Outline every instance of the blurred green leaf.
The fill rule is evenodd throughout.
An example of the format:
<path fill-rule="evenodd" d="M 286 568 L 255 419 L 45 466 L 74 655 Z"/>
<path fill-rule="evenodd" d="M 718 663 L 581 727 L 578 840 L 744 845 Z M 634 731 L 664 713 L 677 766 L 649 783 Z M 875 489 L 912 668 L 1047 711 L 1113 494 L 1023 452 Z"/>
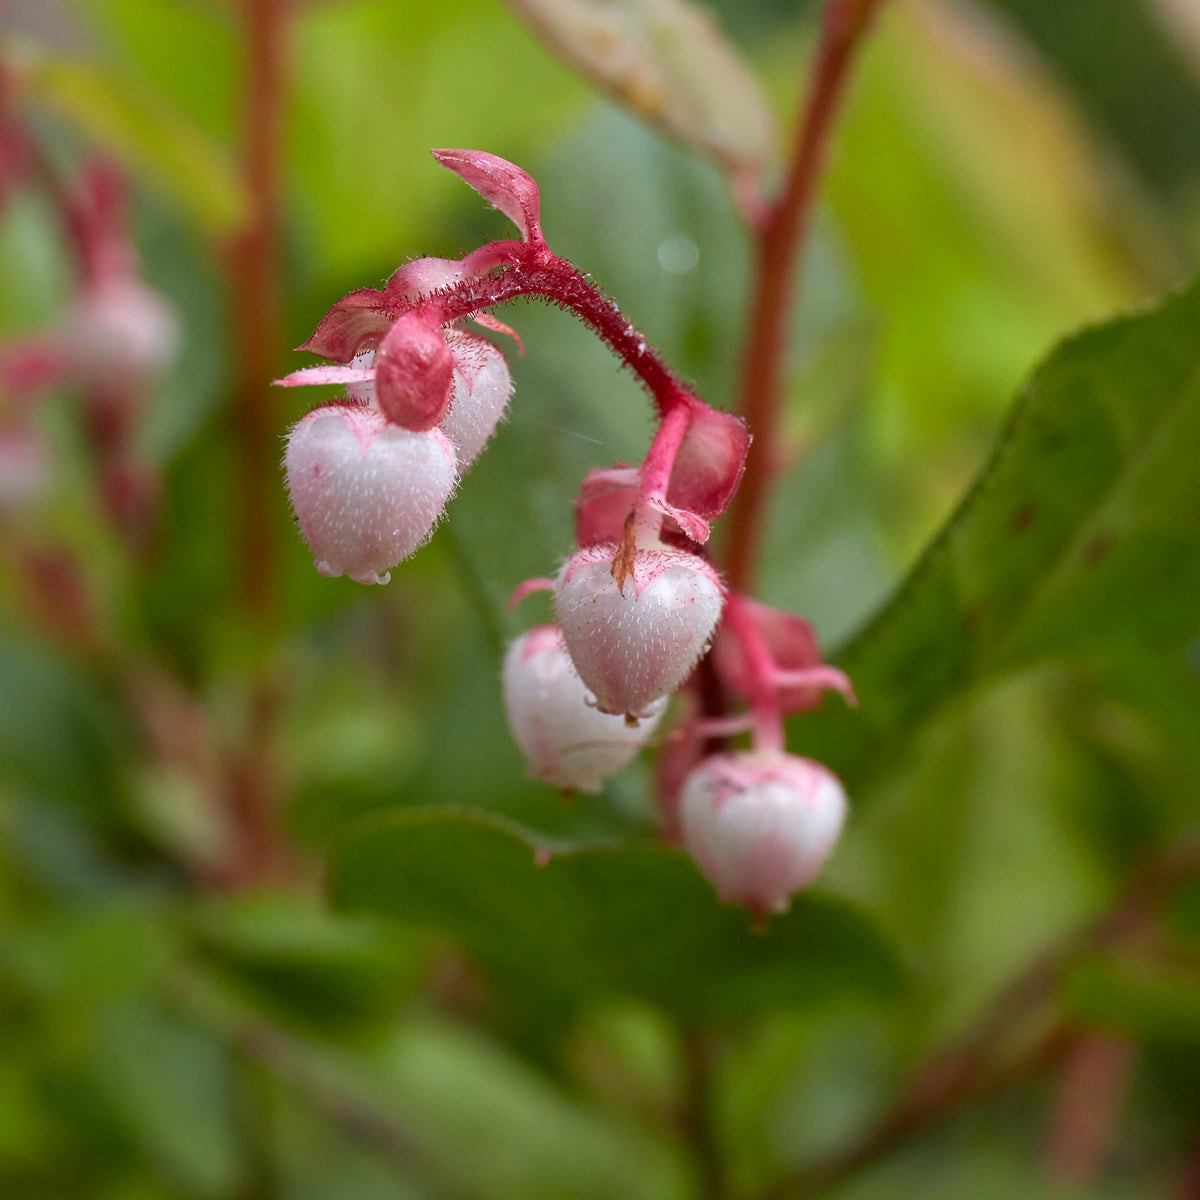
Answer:
<path fill-rule="evenodd" d="M 130 1004 L 103 1010 L 95 1032 L 94 1067 L 99 1085 L 149 1160 L 186 1195 L 202 1198 L 228 1196 L 239 1180 L 242 1168 L 233 1100 L 233 1065 L 228 1051 L 204 1033 L 182 1024 L 148 1005 Z"/>
<path fill-rule="evenodd" d="M 1168 286 L 1183 268 L 1161 246 L 1170 241 L 1073 106 L 1072 99 L 1011 31 L 982 17 L 975 6 L 924 0 L 885 7 L 848 92 L 826 190 L 861 290 L 881 324 L 863 426 L 861 468 L 875 496 L 877 530 L 899 563 L 907 562 L 947 516 L 987 451 L 999 415 L 1016 382 L 1053 338 L 1085 321 L 1093 321 Z"/>
<path fill-rule="evenodd" d="M 225 234 L 236 228 L 246 215 L 248 203 L 235 167 L 227 153 L 187 119 L 169 107 L 162 96 L 134 84 L 128 78 L 96 65 L 48 55 L 37 58 L 29 74 L 31 95 L 76 127 L 87 139 L 123 159 L 135 172 L 155 182 L 209 234 Z"/>
<path fill-rule="evenodd" d="M 1084 1023 L 1146 1039 L 1200 1045 L 1200 966 L 1194 965 L 1190 970 L 1149 964 L 1125 963 L 1109 959 L 1093 958 L 1080 963 L 1069 972 L 1061 987 L 1061 997 L 1072 1017 Z"/>
<path fill-rule="evenodd" d="M 111 697 L 102 692 L 85 674 L 50 651 L 32 644 L 19 645 L 15 638 L 0 633 L 0 778 L 40 793 L 52 799 L 87 807 L 96 818 L 111 817 L 120 792 L 119 768 L 126 748 L 125 733 Z"/>
<path fill-rule="evenodd" d="M 369 921 L 337 918 L 292 896 L 261 894 L 209 903 L 192 916 L 192 930 L 207 959 L 273 1014 L 333 1034 L 392 1017 L 404 995 L 415 986 L 422 958 L 419 945 Z"/>
<path fill-rule="evenodd" d="M 720 905 L 691 862 L 679 852 L 654 845 L 572 849 L 536 841 L 512 825 L 482 815 L 427 808 L 362 821 L 339 841 L 331 858 L 331 885 L 334 901 L 344 908 L 379 912 L 452 934 L 501 981 L 536 992 L 568 1007 L 597 992 L 633 993 L 689 1020 L 746 1016 L 755 1011 L 888 992 L 898 985 L 898 964 L 863 914 L 829 896 L 803 895 L 762 935 L 753 933 L 746 912 Z M 553 853 L 543 867 L 534 862 L 538 851 Z"/>
<path fill-rule="evenodd" d="M 369 1074 L 452 1185 L 451 1193 L 497 1200 L 610 1200 L 682 1200 L 690 1194 L 677 1155 L 669 1154 L 653 1131 L 616 1113 L 607 1112 L 556 1087 L 492 1039 L 441 1018 L 416 1018 L 375 1052 Z"/>
<path fill-rule="evenodd" d="M 712 16 L 684 0 L 508 0 L 508 7 L 543 39 L 562 59 L 641 118 L 712 158 L 733 174 L 757 181 L 772 159 L 774 138 L 772 116 L 756 79 L 721 32 Z"/>
<path fill-rule="evenodd" d="M 1039 0 L 987 0 L 988 4 L 1016 23 L 1067 82 L 1072 85 L 1089 111 L 1089 115 L 1154 185 L 1166 193 L 1191 186 L 1200 167 L 1200 94 L 1180 33 L 1156 17 L 1154 3 L 1130 3 L 1125 0 L 1090 0 L 1085 4 L 1046 4 Z M 1186 2 L 1176 7 L 1185 15 L 1190 7 Z"/>
<path fill-rule="evenodd" d="M 1193 449 L 1200 441 L 1200 357 L 1195 332 L 1200 322 L 1200 283 L 1148 309 L 1087 330 L 1060 345 L 1024 387 L 993 455 L 963 504 L 882 613 L 849 646 L 839 660 L 854 680 L 862 703 L 856 713 L 832 708 L 795 723 L 796 743 L 856 781 L 881 765 L 888 742 L 912 738 L 918 725 L 940 706 L 983 679 L 1051 658 L 1104 650 L 1105 645 L 1180 640 L 1200 627 L 1200 474 L 1195 471 Z"/>

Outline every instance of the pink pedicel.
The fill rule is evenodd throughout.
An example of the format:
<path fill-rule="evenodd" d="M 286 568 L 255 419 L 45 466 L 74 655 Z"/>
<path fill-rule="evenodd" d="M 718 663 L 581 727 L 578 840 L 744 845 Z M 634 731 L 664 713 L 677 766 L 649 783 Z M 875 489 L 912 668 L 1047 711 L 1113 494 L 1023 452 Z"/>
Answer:
<path fill-rule="evenodd" d="M 707 649 L 723 607 L 723 589 L 717 574 L 704 558 L 659 543 L 635 549 L 631 572 L 620 588 L 611 571 L 618 546 L 610 543 L 586 547 L 570 557 L 557 578 L 555 596 L 557 615 L 569 653 L 580 675 L 604 712 L 637 714 L 678 687 Z"/>
<path fill-rule="evenodd" d="M 298 421 L 289 435 L 284 461 L 290 498 L 300 529 L 314 556 L 317 571 L 332 578 L 344 574 L 363 584 L 388 583 L 388 569 L 412 555 L 429 537 L 455 485 L 457 475 L 454 449 L 441 431 L 412 432 L 390 425 L 378 411 L 357 405 L 319 407 Z"/>
<path fill-rule="evenodd" d="M 594 700 L 574 668 L 558 627 L 543 624 L 526 631 L 511 644 L 505 659 L 503 673 L 504 701 L 511 733 L 526 760 L 529 776 L 562 789 L 598 793 L 604 781 L 622 769 L 634 758 L 653 733 L 666 705 L 665 697 L 651 705 L 645 717 L 632 726 L 623 717 L 598 711 Z"/>
<path fill-rule="evenodd" d="M 746 751 L 715 755 L 703 761 L 686 779 L 680 798 L 679 818 L 686 848 L 725 904 L 742 905 L 762 914 L 787 912 L 792 894 L 812 882 L 828 859 L 844 822 L 847 805 L 845 793 L 836 776 L 816 762 L 786 753 Z"/>
<path fill-rule="evenodd" d="M 767 701 L 786 714 L 814 709 L 821 704 L 824 690 L 838 690 L 850 705 L 858 703 L 849 679 L 842 672 L 823 663 L 811 624 L 797 616 L 768 606 L 736 591 L 729 595 L 723 621 L 714 643 L 713 660 L 720 679 L 729 692 L 755 706 Z"/>

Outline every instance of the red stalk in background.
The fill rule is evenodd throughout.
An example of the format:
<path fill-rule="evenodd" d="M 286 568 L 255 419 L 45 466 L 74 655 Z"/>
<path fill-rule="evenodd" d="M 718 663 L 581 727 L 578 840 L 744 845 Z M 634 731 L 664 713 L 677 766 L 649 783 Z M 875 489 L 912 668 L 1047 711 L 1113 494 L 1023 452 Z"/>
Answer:
<path fill-rule="evenodd" d="M 772 479 L 776 471 L 779 416 L 783 395 L 787 329 L 790 313 L 797 300 L 796 267 L 806 243 L 830 135 L 856 51 L 881 0 L 831 0 L 825 10 L 816 58 L 802 103 L 793 154 L 782 191 L 763 216 L 756 232 L 756 270 L 754 292 L 742 357 L 741 395 L 738 409 L 754 435 L 741 485 L 730 510 L 725 571 L 730 588 L 751 593 Z"/>
<path fill-rule="evenodd" d="M 233 339 L 236 379 L 232 417 L 237 469 L 235 499 L 240 536 L 238 572 L 240 606 L 250 628 L 266 631 L 275 602 L 273 518 L 276 511 L 278 447 L 270 385 L 282 332 L 280 305 L 281 154 L 285 64 L 286 0 L 245 0 L 242 9 L 244 39 L 243 130 L 244 176 L 250 207 L 245 226 L 229 246 L 229 276 L 232 308 L 237 337 Z M 277 783 L 272 754 L 275 700 L 272 683 L 262 675 L 250 686 L 244 740 L 230 752 L 226 786 L 228 808 L 237 843 L 224 873 L 229 884 L 247 883 L 270 873 L 282 860 L 274 819 Z"/>

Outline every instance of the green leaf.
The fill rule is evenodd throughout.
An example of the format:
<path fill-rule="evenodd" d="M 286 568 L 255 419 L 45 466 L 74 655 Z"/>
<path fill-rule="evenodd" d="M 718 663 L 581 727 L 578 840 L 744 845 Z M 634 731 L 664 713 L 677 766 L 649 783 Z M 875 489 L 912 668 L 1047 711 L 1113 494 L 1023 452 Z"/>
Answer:
<path fill-rule="evenodd" d="M 59 657 L 33 644 L 19 645 L 14 637 L 0 637 L 0 781 L 13 783 L 59 801 L 67 801 L 89 812 L 94 819 L 112 818 L 121 792 L 119 770 L 126 745 L 125 731 L 114 698 L 97 688 L 92 680 Z"/>
<path fill-rule="evenodd" d="M 1104 651 L 1105 647 L 1181 640 L 1200 628 L 1200 474 L 1194 467 L 1194 447 L 1200 443 L 1200 285 L 1195 284 L 1152 308 L 1085 330 L 1057 348 L 1022 390 L 993 455 L 963 503 L 888 605 L 838 659 L 854 681 L 862 704 L 854 714 L 835 706 L 795 723 L 795 746 L 830 763 L 855 785 L 885 761 L 888 744 L 913 737 L 921 721 L 973 685 L 1037 663 Z"/>
<path fill-rule="evenodd" d="M 559 57 L 642 119 L 666 131 L 684 144 L 708 155 L 730 172 L 757 178 L 772 161 L 774 133 L 769 107 L 755 78 L 709 14 L 683 0 L 508 0 L 508 5 Z"/>
<path fill-rule="evenodd" d="M 195 913 L 191 928 L 207 960 L 253 1001 L 282 1018 L 334 1034 L 367 1023 L 388 1020 L 416 979 L 421 947 L 396 936 L 396 931 L 372 921 L 339 919 L 286 895 L 261 894 L 209 902 Z"/>
<path fill-rule="evenodd" d="M 1062 987 L 1062 999 L 1073 1017 L 1093 1025 L 1154 1040 L 1200 1045 L 1200 974 L 1194 969 L 1166 968 L 1149 964 L 1124 963 L 1093 957 L 1081 963 L 1069 973 Z"/>
<path fill-rule="evenodd" d="M 247 211 L 247 199 L 231 159 L 219 146 L 151 90 L 139 87 L 117 74 L 81 62 L 46 56 L 35 60 L 30 76 L 32 95 L 80 130 L 85 136 L 125 161 L 132 169 L 159 184 L 207 233 L 224 234 L 239 226 Z"/>
<path fill-rule="evenodd" d="M 152 1007 L 129 1003 L 101 1012 L 94 1049 L 95 1077 L 134 1139 L 160 1171 L 190 1196 L 215 1199 L 229 1194 L 237 1186 L 242 1169 L 237 1128 L 234 1119 L 234 1081 L 232 1060 L 227 1050 L 205 1034 L 168 1017 Z"/>
<path fill-rule="evenodd" d="M 544 841 L 540 845 L 516 826 L 479 814 L 425 808 L 360 822 L 335 847 L 330 868 L 334 901 L 347 909 L 379 912 L 452 934 L 500 983 L 537 993 L 557 1006 L 572 1007 L 591 993 L 628 993 L 644 998 L 686 1019 L 712 1019 L 889 990 L 897 984 L 898 968 L 887 947 L 861 913 L 830 897 L 803 895 L 762 934 L 755 934 L 745 911 L 719 905 L 709 886 L 681 853 L 655 845 L 606 846 L 562 852 Z M 537 851 L 552 853 L 545 865 L 535 864 Z"/>

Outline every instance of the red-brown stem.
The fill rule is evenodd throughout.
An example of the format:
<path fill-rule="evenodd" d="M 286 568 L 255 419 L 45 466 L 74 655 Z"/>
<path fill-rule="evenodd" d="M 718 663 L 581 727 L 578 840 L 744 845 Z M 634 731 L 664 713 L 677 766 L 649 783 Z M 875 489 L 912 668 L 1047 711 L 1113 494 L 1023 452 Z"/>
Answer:
<path fill-rule="evenodd" d="M 855 52 L 881 0 L 830 0 L 825 10 L 817 55 L 802 104 L 794 152 L 782 192 L 767 212 L 757 233 L 755 290 L 743 349 L 740 410 L 754 436 L 744 476 L 730 513 L 726 573 L 731 588 L 751 592 L 770 486 L 776 467 L 779 413 L 783 392 L 787 325 L 799 292 L 795 284 L 796 267 L 805 246 L 828 142 Z"/>
<path fill-rule="evenodd" d="M 238 463 L 237 514 L 240 534 L 239 589 L 245 612 L 254 623 L 262 622 L 271 611 L 273 575 L 271 523 L 277 486 L 275 464 L 279 456 L 270 385 L 281 336 L 279 293 L 281 186 L 280 157 L 284 76 L 285 0 L 243 0 L 244 67 L 243 94 L 244 175 L 250 206 L 246 224 L 231 246 L 229 262 L 237 378 L 233 417 Z"/>
<path fill-rule="evenodd" d="M 567 261 L 553 254 L 544 243 L 491 243 L 476 253 L 481 256 L 486 252 L 499 272 L 492 274 L 475 274 L 427 304 L 440 321 L 456 320 L 520 296 L 536 295 L 573 312 L 635 373 L 654 399 L 660 417 L 681 402 L 691 402 L 699 399 L 665 364 L 662 358 L 617 306 Z M 396 317 L 411 305 L 397 305 L 389 309 Z"/>
<path fill-rule="evenodd" d="M 966 1035 L 949 1048 L 933 1054 L 911 1077 L 911 1082 L 887 1112 L 855 1142 L 821 1162 L 792 1173 L 764 1190 L 757 1200 L 788 1200 L 815 1195 L 837 1184 L 861 1168 L 882 1159 L 913 1136 L 960 1112 L 964 1107 L 1058 1060 L 1076 1041 L 1062 1021 L 1051 1021 L 1048 1029 L 1017 1052 L 1013 1050 L 1014 1033 L 1025 1029 L 1054 993 L 1063 972 L 1083 954 L 1117 947 L 1141 932 L 1170 897 L 1200 874 L 1200 828 L 1196 828 L 1143 863 L 1108 912 L 1038 957 L 997 996 Z"/>
<path fill-rule="evenodd" d="M 244 0 L 242 8 L 244 49 L 243 107 L 244 175 L 250 207 L 245 226 L 230 247 L 229 272 L 233 314 L 236 385 L 232 418 L 237 470 L 235 500 L 240 541 L 238 591 L 243 613 L 249 625 L 265 633 L 270 623 L 275 597 L 273 520 L 276 508 L 278 446 L 270 384 L 281 340 L 280 291 L 281 161 L 287 0 Z M 232 752 L 228 767 L 227 801 L 239 842 L 227 870 L 230 883 L 246 883 L 269 873 L 279 862 L 274 823 L 276 781 L 272 757 L 275 695 L 265 676 L 251 683 L 248 721 L 242 746 Z"/>
<path fill-rule="evenodd" d="M 1064 1058 L 1059 1091 L 1045 1149 L 1045 1167 L 1052 1179 L 1070 1188 L 1083 1189 L 1092 1184 L 1103 1169 L 1116 1128 L 1134 1060 L 1134 1047 L 1127 1039 L 1107 1034 L 1090 1032 L 1079 1035 L 1073 1042 Z"/>

